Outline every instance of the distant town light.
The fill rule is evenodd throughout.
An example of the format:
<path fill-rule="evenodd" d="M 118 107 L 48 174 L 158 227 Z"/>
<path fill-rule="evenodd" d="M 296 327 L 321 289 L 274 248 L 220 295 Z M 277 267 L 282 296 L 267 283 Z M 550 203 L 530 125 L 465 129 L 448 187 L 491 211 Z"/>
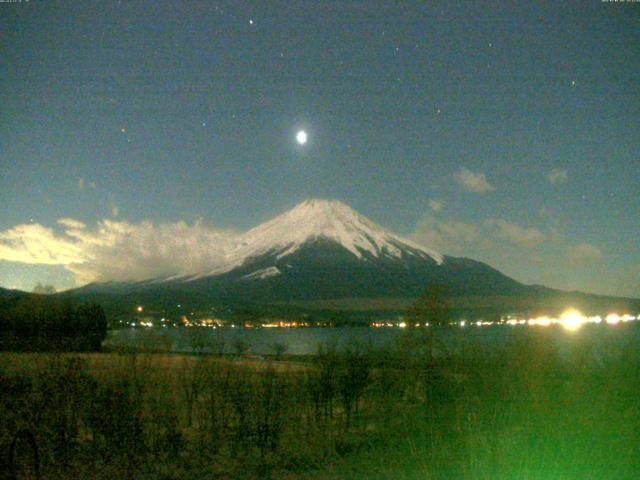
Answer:
<path fill-rule="evenodd" d="M 141 312 L 143 311 L 143 307 L 141 306 L 137 306 L 136 310 L 138 311 L 136 312 Z"/>
<path fill-rule="evenodd" d="M 587 320 L 585 316 L 575 309 L 571 309 L 563 313 L 560 318 L 560 323 L 566 330 L 571 331 L 575 331 L 579 329 Z"/>
<path fill-rule="evenodd" d="M 614 325 L 620 322 L 621 321 L 621 317 L 618 314 L 612 313 L 606 316 L 606 323 L 609 324 Z"/>

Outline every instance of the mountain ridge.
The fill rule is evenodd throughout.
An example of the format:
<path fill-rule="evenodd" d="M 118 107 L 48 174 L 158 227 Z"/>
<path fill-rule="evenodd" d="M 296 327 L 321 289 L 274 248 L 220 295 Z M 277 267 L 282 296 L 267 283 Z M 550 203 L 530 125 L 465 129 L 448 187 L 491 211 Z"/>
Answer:
<path fill-rule="evenodd" d="M 311 199 L 300 203 L 290 210 L 239 235 L 218 268 L 189 275 L 166 277 L 133 282 L 116 282 L 94 283 L 66 293 L 70 295 L 102 296 L 112 301 L 118 299 L 179 304 L 188 301 L 203 308 L 218 303 L 232 303 L 260 305 L 285 304 L 289 302 L 318 302 L 343 300 L 348 298 L 375 299 L 385 298 L 414 299 L 435 286 L 450 298 L 514 298 L 513 302 L 503 302 L 505 307 L 523 304 L 515 299 L 530 298 L 529 304 L 535 304 L 536 299 L 565 298 L 569 293 L 540 286 L 528 286 L 509 277 L 486 263 L 471 259 L 447 256 L 398 236 L 360 214 L 347 205 L 336 200 Z M 572 296 L 581 302 L 587 297 L 594 299 L 615 298 L 578 293 Z"/>
<path fill-rule="evenodd" d="M 335 241 L 360 259 L 366 251 L 374 257 L 386 254 L 395 257 L 401 255 L 403 251 L 413 255 L 431 256 L 437 263 L 442 263 L 443 255 L 393 233 L 360 214 L 341 201 L 315 198 L 303 201 L 288 211 L 241 234 L 235 241 L 235 246 L 227 253 L 225 261 L 221 266 L 209 271 L 186 276 L 185 281 L 191 281 L 207 276 L 225 273 L 240 265 L 249 258 L 276 252 L 279 258 L 293 253 L 308 241 L 322 237 Z"/>

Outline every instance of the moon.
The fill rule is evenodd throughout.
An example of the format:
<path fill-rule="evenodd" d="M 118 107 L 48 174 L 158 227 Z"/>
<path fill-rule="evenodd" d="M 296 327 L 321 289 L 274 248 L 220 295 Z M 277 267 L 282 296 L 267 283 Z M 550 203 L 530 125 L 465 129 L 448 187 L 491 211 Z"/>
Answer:
<path fill-rule="evenodd" d="M 296 136 L 296 140 L 300 145 L 304 145 L 307 141 L 307 135 L 306 131 L 302 130 L 301 130 L 297 132 Z"/>

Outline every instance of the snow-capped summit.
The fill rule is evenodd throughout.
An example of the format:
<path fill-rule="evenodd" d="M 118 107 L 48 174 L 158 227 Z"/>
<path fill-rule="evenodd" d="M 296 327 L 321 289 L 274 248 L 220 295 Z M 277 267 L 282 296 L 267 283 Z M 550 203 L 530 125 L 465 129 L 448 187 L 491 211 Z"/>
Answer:
<path fill-rule="evenodd" d="M 322 237 L 336 242 L 360 259 L 366 251 L 374 257 L 386 254 L 390 256 L 401 258 L 404 246 L 408 246 L 420 253 L 430 256 L 439 263 L 443 262 L 441 255 L 393 234 L 360 214 L 347 205 L 337 200 L 312 199 L 303 202 L 287 212 L 271 220 L 252 229 L 242 236 L 239 251 L 245 256 L 251 256 L 275 250 L 281 250 L 278 254 L 279 258 L 292 253 L 308 241 Z"/>
<path fill-rule="evenodd" d="M 303 202 L 283 214 L 248 231 L 237 239 L 236 246 L 229 251 L 225 265 L 206 275 L 218 274 L 235 268 L 248 259 L 267 254 L 275 255 L 279 259 L 295 252 L 310 241 L 321 239 L 333 241 L 347 250 L 361 260 L 366 254 L 377 258 L 383 256 L 399 259 L 407 255 L 431 258 L 439 264 L 443 261 L 442 255 L 394 234 L 361 215 L 347 205 L 336 200 L 312 199 Z"/>

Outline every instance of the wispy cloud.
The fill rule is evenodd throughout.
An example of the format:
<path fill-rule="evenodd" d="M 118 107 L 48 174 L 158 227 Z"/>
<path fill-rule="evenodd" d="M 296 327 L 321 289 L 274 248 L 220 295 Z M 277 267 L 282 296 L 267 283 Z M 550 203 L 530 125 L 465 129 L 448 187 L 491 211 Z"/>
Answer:
<path fill-rule="evenodd" d="M 481 243 L 485 242 L 481 234 L 480 226 L 469 223 L 446 219 L 441 219 L 432 214 L 426 214 L 417 224 L 415 230 L 410 237 L 418 243 L 427 246 L 437 251 L 452 255 L 463 255 L 471 249 Z"/>
<path fill-rule="evenodd" d="M 570 244 L 565 235 L 550 224 L 543 227 L 528 225 L 520 225 L 507 220 L 494 217 L 463 222 L 429 212 L 419 221 L 410 237 L 415 242 L 432 248 L 443 254 L 461 257 L 468 257 L 485 262 L 518 280 L 530 283 L 537 283 L 565 289 L 576 289 L 584 291 L 600 291 L 600 284 L 593 279 L 600 275 L 604 275 L 605 255 L 599 246 L 589 243 Z M 619 294 L 634 283 L 625 280 L 624 285 L 621 289 L 609 293 Z M 590 272 L 586 275 L 575 275 L 577 267 L 582 272 Z"/>
<path fill-rule="evenodd" d="M 568 171 L 561 169 L 554 169 L 549 173 L 547 174 L 547 178 L 550 183 L 554 185 L 567 183 L 568 179 Z"/>
<path fill-rule="evenodd" d="M 484 173 L 475 173 L 463 167 L 453 175 L 456 181 L 464 190 L 482 194 L 497 190 L 494 186 L 489 183 Z"/>
<path fill-rule="evenodd" d="M 582 243 L 580 244 L 568 246 L 566 250 L 566 254 L 568 263 L 573 266 L 585 266 L 591 264 L 601 262 L 603 255 L 601 249 L 596 246 L 586 243 Z"/>
<path fill-rule="evenodd" d="M 55 234 L 53 230 L 37 224 L 22 224 L 0 233 L 0 260 L 6 260 L 30 264 L 61 265 L 67 266 L 76 263 L 84 262 L 87 258 L 81 245 L 69 238 L 61 237 Z M 70 219 L 62 219 L 67 221 Z"/>
<path fill-rule="evenodd" d="M 95 281 L 116 280 L 140 280 L 177 274 L 189 274 L 213 269 L 221 265 L 233 237 L 229 232 L 204 225 L 200 222 L 191 225 L 184 222 L 156 224 L 149 222 L 134 223 L 102 220 L 93 228 L 89 228 L 82 222 L 69 218 L 61 218 L 58 222 L 65 230 L 61 233 L 37 224 L 19 225 L 0 233 L 0 260 L 34 264 L 61 265 L 74 274 L 79 284 Z"/>
<path fill-rule="evenodd" d="M 82 222 L 78 220 L 66 217 L 58 219 L 57 223 L 70 229 L 82 229 L 86 228 L 86 225 Z"/>
<path fill-rule="evenodd" d="M 439 217 L 433 214 L 426 214 L 417 224 L 411 238 L 418 243 L 432 248 L 445 254 L 463 256 L 484 255 L 488 258 L 497 258 L 501 256 L 505 245 L 510 244 L 527 255 L 532 255 L 529 251 L 539 246 L 547 240 L 547 236 L 538 229 L 533 227 L 524 227 L 507 221 L 503 219 L 491 218 L 472 223 Z"/>
<path fill-rule="evenodd" d="M 524 247 L 531 248 L 538 246 L 545 241 L 545 235 L 537 229 L 532 227 L 526 228 L 513 223 L 508 222 L 502 219 L 497 219 L 493 218 L 485 221 L 486 226 L 493 230 L 494 235 L 499 238 L 504 239 L 512 243 L 520 245 Z"/>

